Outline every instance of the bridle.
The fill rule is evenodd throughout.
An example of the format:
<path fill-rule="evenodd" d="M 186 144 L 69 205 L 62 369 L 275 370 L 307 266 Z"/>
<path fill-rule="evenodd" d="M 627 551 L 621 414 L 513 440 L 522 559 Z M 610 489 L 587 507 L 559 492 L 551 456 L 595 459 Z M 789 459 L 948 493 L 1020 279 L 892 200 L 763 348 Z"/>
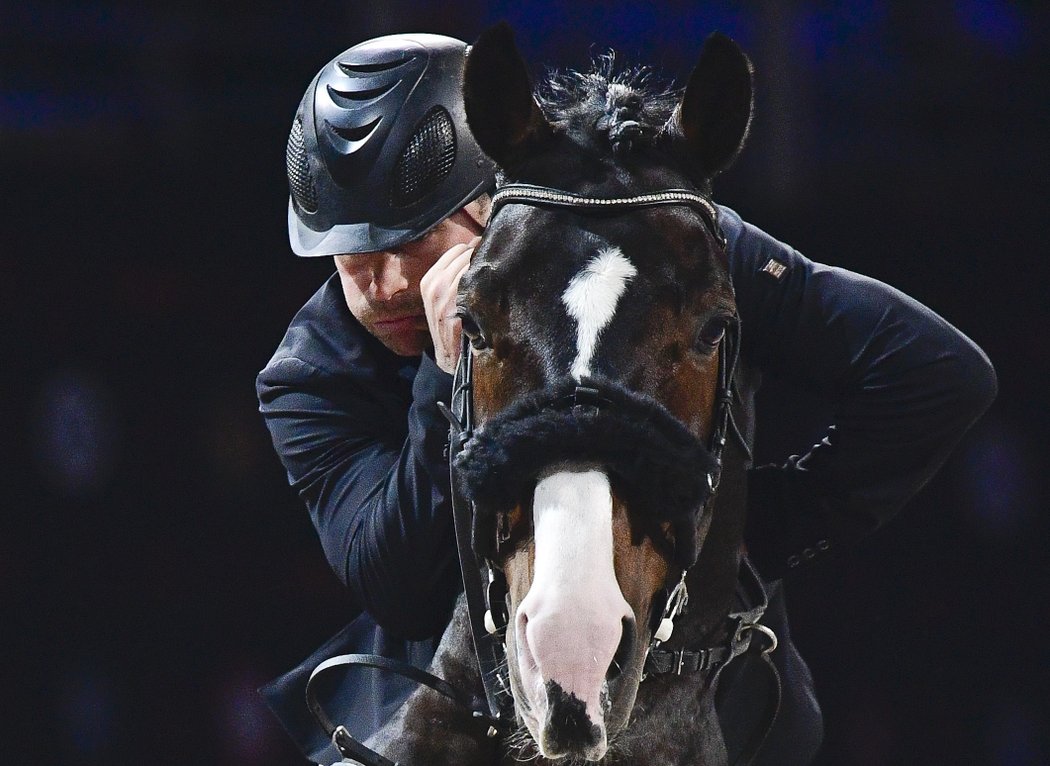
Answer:
<path fill-rule="evenodd" d="M 334 726 L 321 709 L 311 686 L 320 674 L 338 666 L 363 665 L 392 670 L 434 689 L 471 710 L 490 738 L 506 734 L 512 729 L 513 699 L 501 669 L 506 667 L 506 650 L 499 637 L 507 625 L 506 601 L 507 586 L 501 570 L 491 558 L 483 557 L 489 581 L 484 582 L 473 536 L 476 508 L 463 496 L 456 466 L 457 458 L 475 434 L 473 391 L 473 359 L 469 339 L 463 333 L 460 359 L 454 379 L 451 406 L 437 405 L 450 424 L 449 457 L 454 525 L 470 625 L 485 693 L 484 702 L 417 668 L 373 655 L 349 655 L 333 658 L 314 670 L 307 688 L 308 705 L 342 754 L 373 766 L 397 766 L 354 739 L 343 726 Z M 768 603 L 759 575 L 746 563 L 744 583 L 755 607 L 728 616 L 727 640 L 718 646 L 671 651 L 658 648 L 670 637 L 674 622 L 688 603 L 685 567 L 673 587 L 668 589 L 643 670 L 643 678 L 653 674 L 710 671 L 711 683 L 729 662 L 751 650 L 753 633 L 762 633 L 770 642 L 760 653 L 775 677 L 775 701 L 765 730 L 747 746 L 736 764 L 748 764 L 753 760 L 772 725 L 779 704 L 780 684 L 768 655 L 776 648 L 776 635 L 759 623 Z M 625 197 L 592 197 L 543 186 L 505 183 L 492 196 L 490 222 L 505 205 L 512 204 L 570 209 L 578 214 L 619 214 L 639 208 L 670 205 L 685 206 L 699 212 L 706 228 L 725 255 L 727 241 L 719 225 L 717 209 L 708 197 L 695 190 L 675 188 Z M 699 513 L 703 514 L 720 483 L 723 451 L 732 433 L 746 451 L 750 451 L 734 421 L 732 410 L 735 374 L 739 353 L 739 323 L 735 318 L 727 327 L 719 353 L 713 428 L 706 447 L 711 459 L 706 477 L 708 493 Z M 587 379 L 541 403 L 550 412 L 588 413 L 616 406 L 623 398 Z"/>
<path fill-rule="evenodd" d="M 455 526 L 470 618 L 491 718 L 505 721 L 510 715 L 507 684 L 498 671 L 506 665 L 505 649 L 498 637 L 508 624 L 505 603 L 506 585 L 497 563 L 486 559 L 489 582 L 485 588 L 480 576 L 481 567 L 473 544 L 471 520 L 476 512 L 459 490 L 455 465 L 457 456 L 474 435 L 473 356 L 465 334 L 454 382 L 451 408 L 442 408 L 451 425 L 450 459 Z M 768 603 L 759 575 L 747 562 L 742 570 L 753 608 L 729 615 L 729 639 L 724 645 L 699 649 L 670 651 L 658 647 L 670 637 L 673 621 L 687 605 L 686 568 L 667 594 L 644 667 L 644 675 L 710 670 L 714 678 L 732 659 L 750 650 L 753 632 L 761 632 L 770 643 L 762 651 L 765 658 L 776 648 L 777 636 L 759 622 Z M 492 196 L 490 222 L 505 205 L 512 204 L 568 209 L 581 214 L 619 214 L 639 208 L 669 205 L 687 206 L 700 213 L 703 223 L 725 255 L 727 240 L 718 223 L 718 211 L 709 198 L 694 190 L 676 188 L 625 197 L 590 197 L 548 187 L 525 184 L 505 184 Z M 706 448 L 714 462 L 707 472 L 708 503 L 720 484 L 723 452 L 731 433 L 750 456 L 749 448 L 736 425 L 732 411 L 735 374 L 739 355 L 739 322 L 735 319 L 728 324 L 719 355 L 713 426 Z M 616 406 L 613 396 L 588 381 L 575 386 L 570 393 L 553 396 L 543 405 L 550 410 L 566 409 L 577 412 Z M 749 757 L 758 752 L 758 741 Z"/>

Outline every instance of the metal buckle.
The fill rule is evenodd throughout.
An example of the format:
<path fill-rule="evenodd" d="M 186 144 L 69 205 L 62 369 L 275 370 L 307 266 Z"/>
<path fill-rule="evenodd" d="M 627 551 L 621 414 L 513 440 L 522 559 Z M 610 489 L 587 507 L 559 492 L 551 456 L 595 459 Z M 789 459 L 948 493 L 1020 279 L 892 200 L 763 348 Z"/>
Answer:
<path fill-rule="evenodd" d="M 347 740 L 351 739 L 348 730 L 342 725 L 337 725 L 332 733 L 331 741 L 343 757 L 350 758 L 355 754 L 347 743 Z"/>
<path fill-rule="evenodd" d="M 581 385 L 577 385 L 571 397 L 572 404 L 571 411 L 576 416 L 587 414 L 597 414 L 600 410 L 601 399 L 599 389 Z"/>

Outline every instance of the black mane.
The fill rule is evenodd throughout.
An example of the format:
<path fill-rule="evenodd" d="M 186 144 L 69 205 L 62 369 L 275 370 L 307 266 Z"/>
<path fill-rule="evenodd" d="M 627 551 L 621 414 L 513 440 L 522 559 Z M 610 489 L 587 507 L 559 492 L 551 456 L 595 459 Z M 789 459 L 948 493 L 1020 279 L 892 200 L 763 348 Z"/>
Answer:
<path fill-rule="evenodd" d="M 551 71 L 536 92 L 536 98 L 547 119 L 554 127 L 599 146 L 607 142 L 617 154 L 628 151 L 635 145 L 651 145 L 665 130 L 681 97 L 681 91 L 668 82 L 661 82 L 650 67 L 616 68 L 615 52 L 610 51 L 595 58 L 590 71 Z"/>

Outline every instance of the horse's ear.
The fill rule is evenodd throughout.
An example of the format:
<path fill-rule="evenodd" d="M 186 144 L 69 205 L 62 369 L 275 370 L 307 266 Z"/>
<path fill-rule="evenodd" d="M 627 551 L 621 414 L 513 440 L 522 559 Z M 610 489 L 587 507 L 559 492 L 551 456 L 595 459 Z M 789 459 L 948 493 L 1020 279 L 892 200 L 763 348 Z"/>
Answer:
<path fill-rule="evenodd" d="M 707 38 L 678 109 L 678 120 L 690 153 L 705 179 L 710 179 L 730 166 L 741 150 L 747 135 L 753 112 L 753 68 L 749 59 L 732 39 L 720 33 L 714 33 Z"/>
<path fill-rule="evenodd" d="M 504 21 L 482 33 L 468 52 L 464 76 L 464 99 L 467 122 L 478 144 L 487 155 L 502 167 L 508 168 L 524 157 L 530 149 L 551 135 L 552 130 L 532 96 L 532 87 L 525 63 L 516 47 L 511 27 Z"/>

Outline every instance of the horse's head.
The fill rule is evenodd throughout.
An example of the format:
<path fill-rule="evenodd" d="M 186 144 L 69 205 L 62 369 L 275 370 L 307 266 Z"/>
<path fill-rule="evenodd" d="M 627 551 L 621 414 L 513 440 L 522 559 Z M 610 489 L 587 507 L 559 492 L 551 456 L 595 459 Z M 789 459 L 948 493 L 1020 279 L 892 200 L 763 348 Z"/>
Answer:
<path fill-rule="evenodd" d="M 648 92 L 643 72 L 613 73 L 611 57 L 591 73 L 555 76 L 538 104 L 509 28 L 501 25 L 482 35 L 468 55 L 464 89 L 468 122 L 482 148 L 502 167 L 506 182 L 564 190 L 566 200 L 531 198 L 527 189 L 495 197 L 493 218 L 460 288 L 461 316 L 472 347 L 475 407 L 481 427 L 458 462 L 479 513 L 474 543 L 505 572 L 509 590 L 508 659 L 516 708 L 545 757 L 603 758 L 610 737 L 625 725 L 635 700 L 646 654 L 669 585 L 707 553 L 700 548 L 718 527 L 706 477 L 718 469 L 709 447 L 727 355 L 725 333 L 735 320 L 734 296 L 714 208 L 707 201 L 712 177 L 730 165 L 743 144 L 752 112 L 751 64 L 735 44 L 721 35 L 709 38 L 684 93 Z M 673 203 L 622 205 L 571 200 L 569 196 L 625 200 L 671 189 L 680 190 Z M 740 524 L 732 523 L 722 551 L 726 600 L 731 594 Z"/>

